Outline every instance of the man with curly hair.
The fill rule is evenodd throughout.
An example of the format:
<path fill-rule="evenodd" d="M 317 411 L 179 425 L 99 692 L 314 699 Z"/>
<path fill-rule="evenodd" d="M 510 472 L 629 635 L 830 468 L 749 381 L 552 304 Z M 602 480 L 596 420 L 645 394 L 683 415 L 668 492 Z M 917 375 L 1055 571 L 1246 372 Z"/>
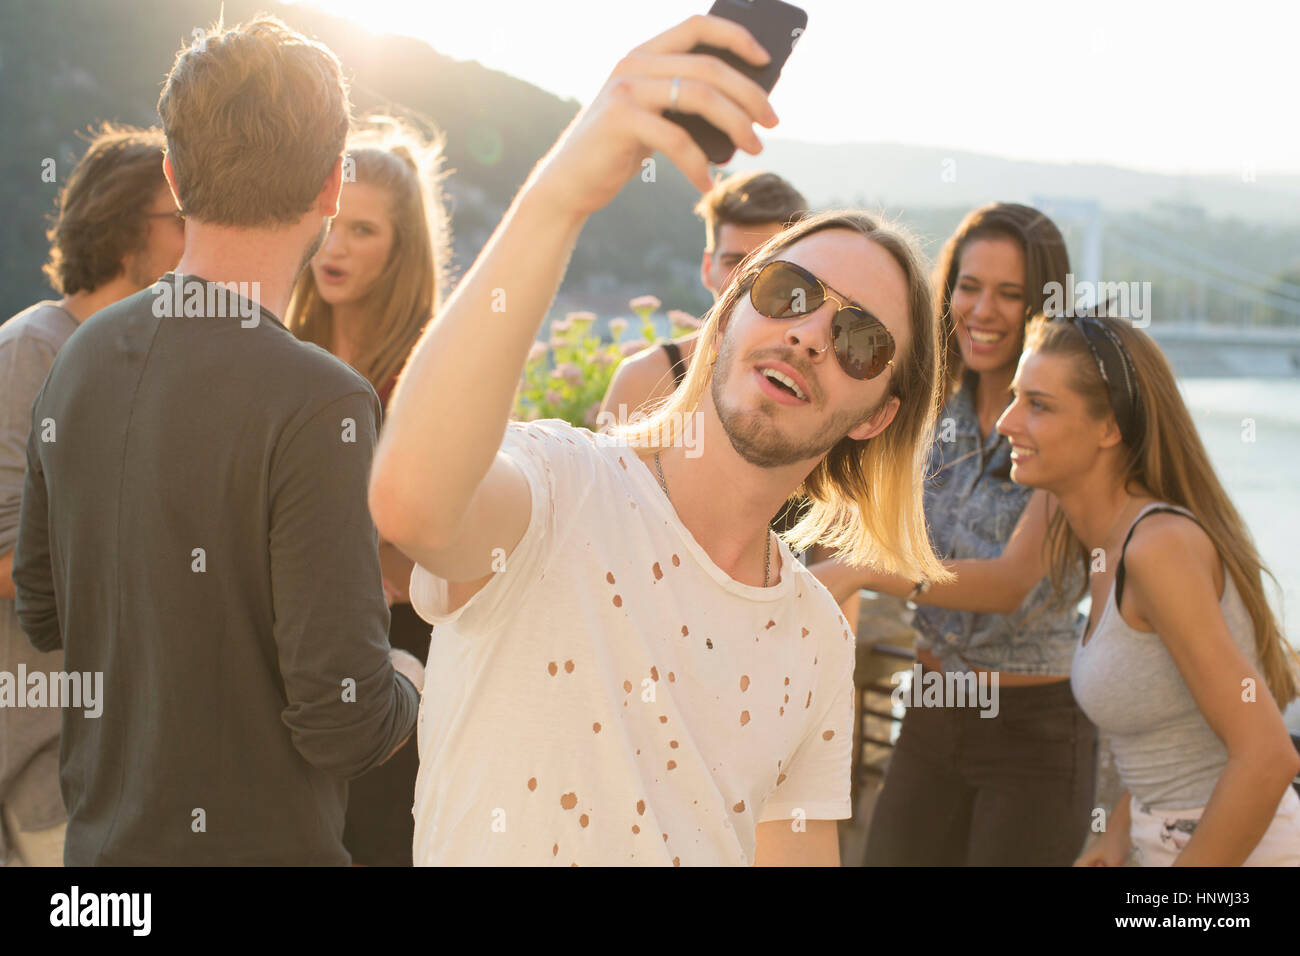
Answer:
<path fill-rule="evenodd" d="M 62 668 L 62 651 L 37 652 L 23 635 L 14 607 L 15 590 L 11 575 L 25 471 L 31 407 L 61 346 L 91 314 L 144 288 L 175 265 L 184 247 L 184 224 L 167 187 L 161 164 L 165 142 L 161 131 L 105 124 L 94 133 L 86 153 L 69 174 L 59 197 L 57 215 L 47 234 L 52 249 L 44 270 L 50 284 L 63 298 L 35 303 L 0 326 L 0 672 L 17 673 L 21 664 L 30 672 L 48 673 Z M 62 865 L 66 817 L 59 789 L 58 758 L 61 715 L 57 708 L 0 708 L 0 861 L 8 865 Z"/>

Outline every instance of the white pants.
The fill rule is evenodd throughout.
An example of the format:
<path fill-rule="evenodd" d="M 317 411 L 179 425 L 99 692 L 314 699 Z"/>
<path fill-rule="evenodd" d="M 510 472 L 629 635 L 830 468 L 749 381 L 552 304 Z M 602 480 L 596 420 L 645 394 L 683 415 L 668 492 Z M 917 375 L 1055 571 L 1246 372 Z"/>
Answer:
<path fill-rule="evenodd" d="M 1136 852 L 1137 863 L 1142 866 L 1170 866 L 1187 844 L 1205 808 L 1165 810 L 1144 808 L 1132 800 L 1130 836 Z M 1289 785 L 1266 832 L 1243 865 L 1248 866 L 1300 866 L 1300 798 L 1293 787 Z"/>

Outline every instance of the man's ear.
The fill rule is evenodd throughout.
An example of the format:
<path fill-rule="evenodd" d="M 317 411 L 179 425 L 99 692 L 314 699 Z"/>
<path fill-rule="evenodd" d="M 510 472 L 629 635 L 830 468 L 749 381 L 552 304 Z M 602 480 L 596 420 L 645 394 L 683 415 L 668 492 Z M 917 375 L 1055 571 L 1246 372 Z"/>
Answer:
<path fill-rule="evenodd" d="M 883 431 L 893 420 L 901 404 L 899 399 L 895 396 L 890 396 L 871 416 L 848 432 L 847 437 L 860 441 L 873 437 Z"/>
<path fill-rule="evenodd" d="M 337 159 L 317 199 L 317 207 L 321 215 L 331 219 L 337 216 L 339 211 L 339 205 L 343 176 L 343 155 L 341 154 Z"/>
<path fill-rule="evenodd" d="M 174 168 L 171 162 L 169 153 L 164 150 L 163 167 L 163 171 L 169 190 L 178 209 L 184 209 L 179 197 L 178 190 Z"/>

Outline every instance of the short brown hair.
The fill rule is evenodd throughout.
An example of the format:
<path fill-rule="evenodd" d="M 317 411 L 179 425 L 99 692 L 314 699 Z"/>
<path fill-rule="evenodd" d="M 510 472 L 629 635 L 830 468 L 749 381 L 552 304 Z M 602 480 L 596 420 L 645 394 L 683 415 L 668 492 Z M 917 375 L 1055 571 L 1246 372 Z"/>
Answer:
<path fill-rule="evenodd" d="M 65 295 L 97 289 L 123 272 L 123 257 L 144 247 L 147 233 L 146 215 L 158 190 L 167 186 L 161 163 L 165 141 L 159 128 L 142 129 L 105 123 L 90 132 L 89 148 L 70 173 L 58 200 L 58 209 L 45 235 L 52 245 L 43 270 L 52 288 Z"/>
<path fill-rule="evenodd" d="M 228 30 L 216 25 L 194 44 L 179 51 L 158 103 L 182 208 L 187 216 L 217 225 L 260 227 L 295 222 L 307 212 L 342 153 L 349 124 L 350 104 L 339 61 L 327 47 L 298 34 L 276 17 L 262 16 Z"/>
<path fill-rule="evenodd" d="M 722 225 L 751 225 L 779 222 L 787 225 L 806 216 L 809 208 L 807 201 L 789 182 L 774 173 L 759 171 L 737 174 L 720 181 L 707 193 L 701 197 L 694 210 L 704 220 L 706 228 L 706 251 L 712 252 L 716 248 L 719 230 Z"/>

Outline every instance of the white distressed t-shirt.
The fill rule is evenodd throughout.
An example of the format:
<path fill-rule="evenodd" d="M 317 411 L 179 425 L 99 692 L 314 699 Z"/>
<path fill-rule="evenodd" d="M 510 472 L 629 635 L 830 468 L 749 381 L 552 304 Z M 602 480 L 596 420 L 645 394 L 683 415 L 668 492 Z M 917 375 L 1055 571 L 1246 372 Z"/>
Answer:
<path fill-rule="evenodd" d="M 500 572 L 461 609 L 446 615 L 446 583 L 417 564 L 409 591 L 416 612 L 434 625 L 418 728 L 420 767 L 414 802 L 416 865 L 748 865 L 754 859 L 756 823 L 771 820 L 830 820 L 850 817 L 854 635 L 829 592 L 780 543 L 781 579 L 768 589 L 738 583 L 717 567 L 678 518 L 650 470 L 627 448 L 609 437 L 550 420 L 509 424 L 502 448 L 526 474 L 532 497 L 530 525 Z"/>

